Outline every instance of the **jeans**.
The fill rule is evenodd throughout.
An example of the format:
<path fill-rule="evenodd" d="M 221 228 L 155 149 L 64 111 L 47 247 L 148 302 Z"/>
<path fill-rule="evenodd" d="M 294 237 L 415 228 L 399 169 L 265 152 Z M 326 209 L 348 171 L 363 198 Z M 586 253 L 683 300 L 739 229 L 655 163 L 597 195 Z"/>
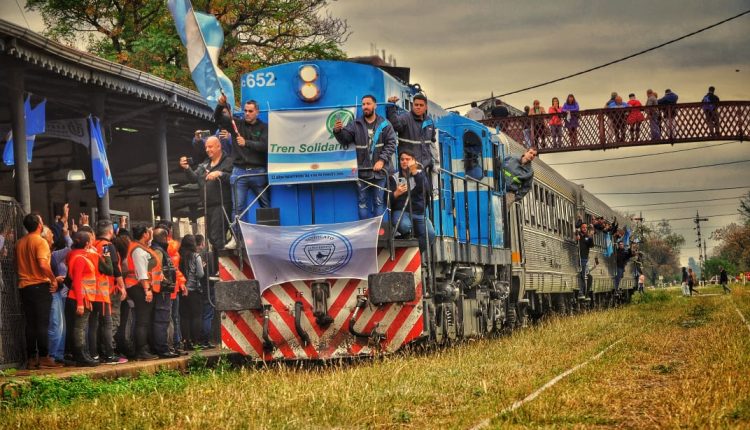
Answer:
<path fill-rule="evenodd" d="M 180 307 L 184 305 L 179 302 L 181 302 L 180 293 L 178 293 L 175 298 L 171 302 L 171 317 L 173 329 L 173 334 L 171 346 L 174 348 L 180 346 L 183 338 L 181 328 L 181 322 Z"/>
<path fill-rule="evenodd" d="M 357 182 L 358 190 L 358 197 L 359 219 L 365 219 L 380 216 L 385 212 L 385 195 L 386 177 L 380 178 L 373 177 L 369 179 L 365 179 L 366 182 L 360 181 Z M 368 184 L 373 184 L 382 188 L 377 188 Z"/>
<path fill-rule="evenodd" d="M 208 294 L 205 293 L 201 295 L 202 299 L 202 327 L 203 339 L 209 342 L 213 340 L 212 335 L 213 320 L 215 313 L 215 309 L 212 303 L 215 303 L 215 295 L 213 285 L 208 286 Z"/>
<path fill-rule="evenodd" d="M 427 248 L 427 240 L 428 238 L 431 245 L 435 239 L 435 230 L 430 220 L 423 215 L 414 214 L 410 217 L 407 211 L 402 218 L 401 215 L 402 211 L 398 210 L 393 212 L 393 223 L 395 224 L 401 216 L 401 221 L 398 226 L 398 230 L 402 235 L 411 234 L 414 227 L 415 232 L 414 233 L 418 239 L 420 251 L 425 252 Z M 427 239 L 425 236 L 425 228 L 427 231 Z"/>
<path fill-rule="evenodd" d="M 587 268 L 588 258 L 580 258 L 581 267 L 580 278 L 581 283 L 580 294 L 586 296 L 587 290 Z"/>
<path fill-rule="evenodd" d="M 524 141 L 524 145 L 527 149 L 531 147 L 531 130 L 527 128 L 524 128 L 523 131 Z"/>
<path fill-rule="evenodd" d="M 171 300 L 169 292 L 153 293 L 153 315 L 152 330 L 153 352 L 157 354 L 167 354 L 169 350 L 167 341 L 169 324 L 171 320 Z"/>
<path fill-rule="evenodd" d="M 63 361 L 65 350 L 66 324 L 64 310 L 67 293 L 67 288 L 63 287 L 56 292 L 52 294 L 52 299 L 49 323 L 48 332 L 48 347 L 50 356 L 56 360 Z"/>
<path fill-rule="evenodd" d="M 120 298 L 120 291 L 116 290 L 113 294 L 110 295 L 111 305 L 112 339 L 112 346 L 113 350 L 117 349 L 116 341 L 115 341 L 117 332 L 119 331 L 120 322 L 120 318 L 121 308 L 122 302 Z"/>
<path fill-rule="evenodd" d="M 22 307 L 25 315 L 26 343 L 28 358 L 35 358 L 38 350 L 39 357 L 47 357 L 49 354 L 49 338 L 48 334 L 50 317 L 52 302 L 52 295 L 49 290 L 50 288 L 50 283 L 42 283 L 38 284 L 30 285 L 20 289 Z"/>
<path fill-rule="evenodd" d="M 619 288 L 620 283 L 624 275 L 624 267 L 617 267 L 616 270 L 616 275 L 614 281 L 615 289 L 618 290 Z"/>
<path fill-rule="evenodd" d="M 650 124 L 651 140 L 661 140 L 661 120 L 658 114 L 651 114 L 653 115 L 649 118 Z"/>
<path fill-rule="evenodd" d="M 109 304 L 102 302 L 93 302 L 89 318 L 88 342 L 89 352 L 92 358 L 101 355 L 101 358 L 110 358 L 113 356 L 112 337 L 112 327 L 111 308 Z M 102 350 L 98 351 L 101 345 Z"/>
<path fill-rule="evenodd" d="M 148 343 L 149 331 L 151 327 L 152 313 L 155 297 L 155 293 L 153 302 L 145 302 L 145 292 L 141 285 L 135 285 L 127 289 L 128 297 L 134 302 L 135 326 L 135 353 L 140 354 L 144 352 L 148 352 Z"/>
<path fill-rule="evenodd" d="M 256 197 L 260 196 L 257 202 L 261 208 L 266 208 L 270 207 L 270 195 L 268 190 L 262 194 L 261 193 L 268 183 L 267 172 L 266 168 L 255 168 L 247 169 L 234 167 L 230 179 L 233 191 L 233 202 L 234 206 L 232 214 L 232 219 L 242 214 L 245 210 Z M 242 216 L 242 220 L 248 222 L 249 218 L 249 211 Z M 242 175 L 261 174 L 263 175 L 241 177 Z"/>

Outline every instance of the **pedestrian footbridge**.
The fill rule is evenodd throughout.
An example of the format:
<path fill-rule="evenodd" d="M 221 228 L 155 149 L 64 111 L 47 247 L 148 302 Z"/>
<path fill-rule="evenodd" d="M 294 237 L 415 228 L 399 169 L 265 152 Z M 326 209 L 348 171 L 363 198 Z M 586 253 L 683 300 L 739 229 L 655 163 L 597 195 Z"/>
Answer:
<path fill-rule="evenodd" d="M 750 126 L 750 101 L 721 101 L 712 110 L 705 103 L 689 103 L 670 105 L 582 110 L 576 112 L 488 119 L 481 122 L 491 127 L 498 128 L 517 142 L 536 147 L 540 153 L 565 152 L 583 150 L 599 150 L 622 147 L 689 142 L 736 140 L 743 141 L 747 139 Z"/>

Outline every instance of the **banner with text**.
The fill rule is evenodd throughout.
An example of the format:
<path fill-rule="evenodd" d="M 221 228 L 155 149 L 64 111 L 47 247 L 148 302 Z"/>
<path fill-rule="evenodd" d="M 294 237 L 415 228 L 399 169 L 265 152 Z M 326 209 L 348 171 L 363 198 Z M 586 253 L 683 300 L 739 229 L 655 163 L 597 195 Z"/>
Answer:
<path fill-rule="evenodd" d="M 293 111 L 269 111 L 268 164 L 268 176 L 270 184 L 290 184 L 357 180 L 357 168 L 356 151 L 353 144 L 346 148 L 339 144 L 333 134 L 333 128 L 337 119 L 341 119 L 344 125 L 354 120 L 355 108 Z"/>
<path fill-rule="evenodd" d="M 246 249 L 254 276 L 259 282 L 262 291 L 273 285 L 294 281 L 318 279 L 336 279 L 343 278 L 366 279 L 370 273 L 378 273 L 377 252 L 378 233 L 383 216 L 374 218 L 350 222 L 322 225 L 290 226 L 265 226 L 240 222 Z"/>

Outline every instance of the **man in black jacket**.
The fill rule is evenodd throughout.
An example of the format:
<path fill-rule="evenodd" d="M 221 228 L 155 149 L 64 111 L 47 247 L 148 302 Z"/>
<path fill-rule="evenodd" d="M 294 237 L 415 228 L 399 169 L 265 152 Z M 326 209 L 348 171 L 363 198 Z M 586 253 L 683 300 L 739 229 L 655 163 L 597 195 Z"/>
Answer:
<path fill-rule="evenodd" d="M 400 98 L 394 96 L 387 98 L 390 104 L 387 108 L 387 118 L 391 123 L 398 134 L 398 148 L 400 153 L 404 150 L 409 150 L 419 164 L 425 169 L 431 169 L 438 157 L 436 143 L 436 130 L 433 121 L 428 117 L 426 97 L 421 93 L 413 96 L 411 112 L 400 112 L 396 104 Z"/>
<path fill-rule="evenodd" d="M 247 208 L 257 196 L 260 208 L 270 208 L 270 193 L 265 189 L 268 184 L 267 170 L 268 158 L 268 126 L 258 118 L 259 107 L 256 101 L 248 99 L 243 106 L 243 120 L 228 126 L 233 138 L 232 149 L 233 168 L 230 178 L 230 182 L 233 187 L 233 210 L 232 219 L 241 215 L 243 220 L 248 221 Z M 221 96 L 215 114 L 217 122 L 227 122 L 226 117 L 221 115 L 220 107 L 226 104 L 226 98 Z M 230 249 L 236 248 L 235 240 L 231 240 L 224 248 Z M 235 231 L 235 237 L 239 237 L 240 230 L 238 226 Z"/>
<path fill-rule="evenodd" d="M 171 294 L 175 289 L 176 273 L 175 268 L 167 252 L 168 244 L 168 233 L 166 229 L 160 228 L 155 228 L 153 234 L 153 238 L 151 247 L 155 252 L 161 256 L 162 272 L 162 278 L 159 292 L 153 293 L 152 337 L 152 350 L 161 358 L 172 358 L 180 356 L 170 350 L 168 344 L 168 330 L 171 319 Z"/>
<path fill-rule="evenodd" d="M 212 136 L 206 139 L 205 149 L 208 157 L 193 170 L 190 166 L 186 157 L 181 157 L 180 164 L 189 179 L 199 185 L 201 198 L 205 198 L 204 204 L 206 209 L 206 230 L 209 241 L 216 251 L 224 248 L 228 225 L 225 215 L 231 213 L 231 204 L 232 200 L 231 193 L 230 178 L 232 170 L 232 159 L 223 153 L 219 138 Z"/>
<path fill-rule="evenodd" d="M 354 143 L 357 154 L 358 178 L 358 202 L 360 219 L 365 219 L 382 215 L 385 211 L 385 190 L 390 161 L 397 145 L 395 133 L 390 123 L 384 118 L 375 113 L 377 105 L 375 97 L 371 95 L 365 95 L 362 99 L 362 107 L 363 115 L 345 126 L 337 119 L 333 131 L 335 137 L 340 144 L 347 146 Z"/>
<path fill-rule="evenodd" d="M 719 274 L 719 283 L 722 287 L 724 293 L 731 293 L 731 289 L 729 289 L 727 285 L 728 283 L 728 276 L 726 270 L 722 267 L 724 266 L 719 266 L 720 273 Z"/>
<path fill-rule="evenodd" d="M 432 244 L 435 239 L 434 227 L 426 216 L 426 204 L 425 193 L 429 189 L 426 174 L 419 167 L 413 154 L 408 150 L 403 150 L 400 155 L 400 168 L 399 172 L 389 177 L 389 190 L 393 191 L 392 211 L 391 220 L 401 234 L 415 234 L 418 240 L 421 253 L 426 251 L 428 242 Z"/>
<path fill-rule="evenodd" d="M 702 108 L 705 115 L 708 128 L 711 135 L 719 135 L 719 128 L 720 124 L 718 112 L 718 105 L 720 101 L 719 97 L 715 95 L 715 87 L 710 86 L 707 93 L 702 100 L 703 105 Z"/>

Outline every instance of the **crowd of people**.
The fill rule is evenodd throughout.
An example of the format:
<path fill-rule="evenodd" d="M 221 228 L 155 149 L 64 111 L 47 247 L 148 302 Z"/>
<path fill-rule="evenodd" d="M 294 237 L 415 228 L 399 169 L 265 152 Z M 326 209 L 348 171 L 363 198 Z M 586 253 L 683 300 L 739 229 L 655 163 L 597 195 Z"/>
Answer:
<path fill-rule="evenodd" d="M 177 357 L 197 348 L 211 348 L 210 333 L 214 312 L 208 286 L 205 241 L 202 235 L 184 235 L 179 243 L 172 236 L 173 224 L 169 221 L 158 221 L 156 226 L 137 224 L 128 229 L 126 218 L 116 225 L 109 219 L 99 220 L 94 227 L 90 226 L 86 215 L 81 215 L 78 224 L 69 219 L 68 205 L 64 206 L 63 213 L 50 225 L 45 225 L 40 214 L 32 213 L 24 217 L 23 224 L 28 233 L 16 242 L 17 274 L 22 306 L 25 314 L 28 368 L 53 368 L 65 365 L 90 366 L 125 363 L 130 359 L 147 360 Z"/>
<path fill-rule="evenodd" d="M 614 110 L 607 114 L 613 134 L 614 141 L 621 142 L 642 140 L 642 123 L 648 122 L 650 140 L 670 139 L 675 136 L 675 109 L 643 109 L 653 106 L 667 106 L 677 104 L 679 96 L 670 89 L 666 89 L 662 97 L 649 88 L 646 92 L 646 104 L 642 103 L 634 93 L 630 93 L 626 100 L 616 92 L 612 92 L 610 98 L 602 107 Z M 538 100 L 534 100 L 531 106 L 525 106 L 521 116 L 552 115 L 543 120 L 524 123 L 523 133 L 526 146 L 546 147 L 548 136 L 553 147 L 578 145 L 580 121 L 580 106 L 573 94 L 569 94 L 562 105 L 557 97 L 553 97 L 549 107 L 545 108 Z M 712 85 L 701 101 L 709 134 L 718 135 L 720 122 L 718 108 L 720 100 L 715 93 L 715 89 Z M 471 109 L 466 113 L 466 117 L 476 120 L 495 118 L 505 118 L 511 116 L 510 112 L 499 99 L 495 99 L 492 109 L 487 113 L 479 107 L 476 102 L 471 102 Z M 567 135 L 567 143 L 563 138 L 564 130 Z"/>

